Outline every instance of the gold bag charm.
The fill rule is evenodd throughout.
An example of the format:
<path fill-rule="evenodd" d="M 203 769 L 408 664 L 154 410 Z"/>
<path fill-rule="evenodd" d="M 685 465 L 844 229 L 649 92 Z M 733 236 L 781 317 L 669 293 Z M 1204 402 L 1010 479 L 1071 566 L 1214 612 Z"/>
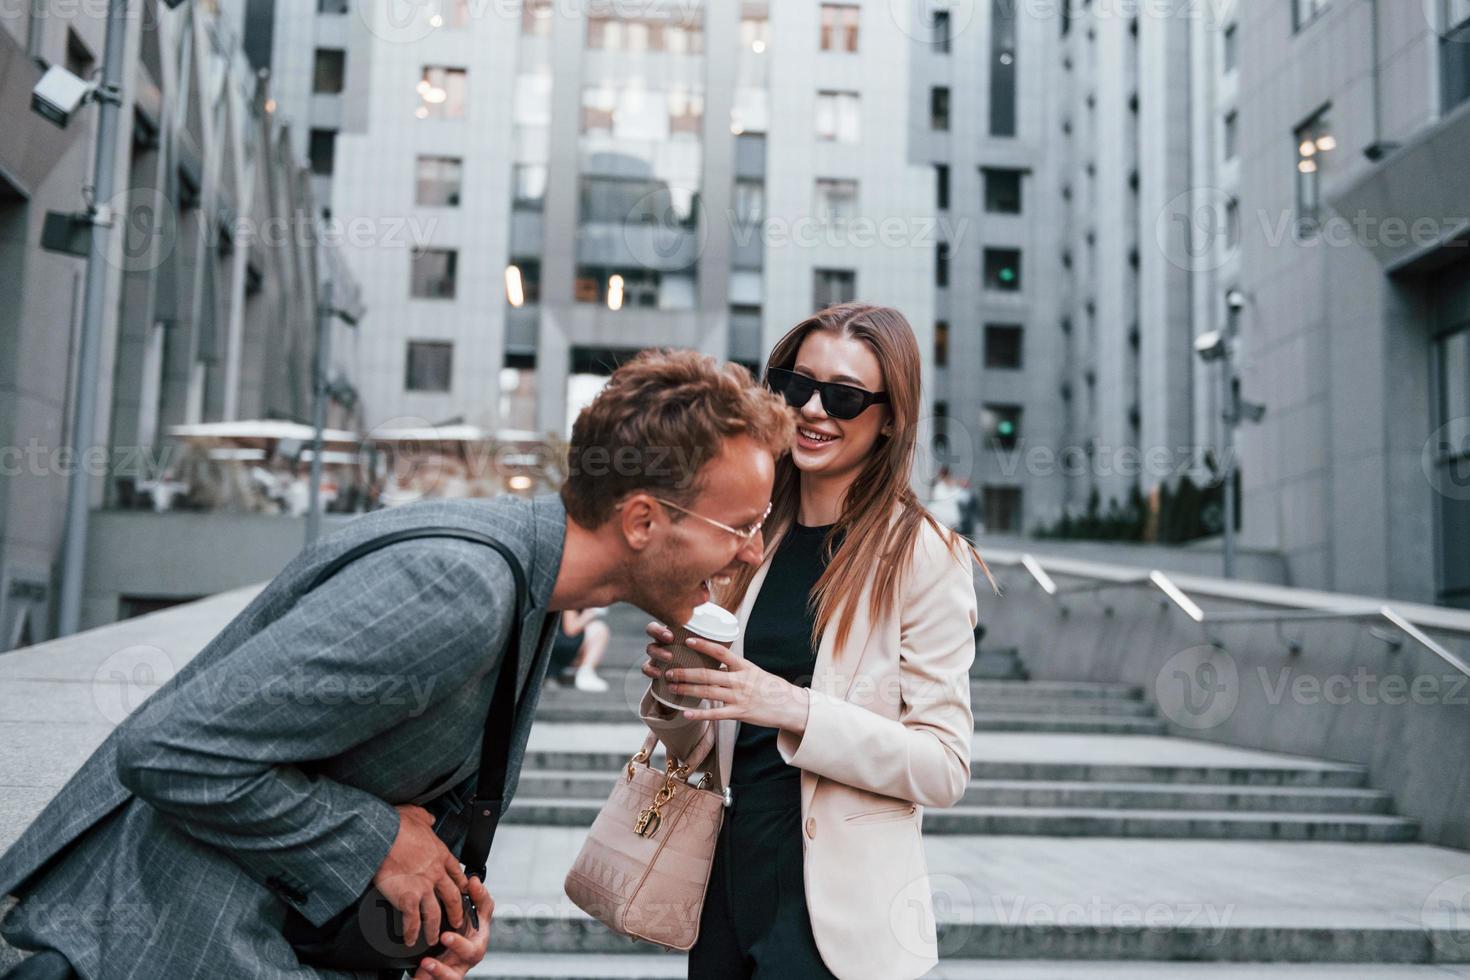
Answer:
<path fill-rule="evenodd" d="M 639 813 L 634 828 L 636 834 L 641 837 L 651 837 L 657 830 L 661 822 L 661 817 L 656 807 L 650 806 Z"/>

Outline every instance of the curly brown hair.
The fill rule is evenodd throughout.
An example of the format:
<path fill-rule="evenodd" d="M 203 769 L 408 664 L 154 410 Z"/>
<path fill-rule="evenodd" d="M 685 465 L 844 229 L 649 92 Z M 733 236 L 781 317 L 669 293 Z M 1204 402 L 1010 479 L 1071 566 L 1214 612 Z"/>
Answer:
<path fill-rule="evenodd" d="M 615 371 L 606 386 L 574 422 L 568 455 L 568 477 L 559 491 L 569 516 L 584 527 L 597 528 L 608 520 L 618 502 L 634 491 L 651 491 L 685 506 L 699 496 L 701 466 L 721 452 L 724 440 L 735 435 L 747 435 L 768 448 L 777 459 L 789 450 L 795 425 L 783 399 L 757 382 L 746 368 L 689 350 L 655 349 L 642 352 Z"/>

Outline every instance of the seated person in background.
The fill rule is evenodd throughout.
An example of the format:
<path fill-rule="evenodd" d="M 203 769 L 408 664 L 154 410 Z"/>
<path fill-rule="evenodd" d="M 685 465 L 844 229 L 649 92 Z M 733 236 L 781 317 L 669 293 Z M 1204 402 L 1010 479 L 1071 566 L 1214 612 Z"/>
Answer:
<path fill-rule="evenodd" d="M 572 686 L 581 691 L 607 691 L 609 684 L 597 675 L 596 668 L 600 663 L 610 640 L 610 629 L 603 618 L 606 613 L 606 607 L 594 607 L 583 610 L 565 610 L 561 616 L 551 655 L 551 674 L 561 686 Z"/>

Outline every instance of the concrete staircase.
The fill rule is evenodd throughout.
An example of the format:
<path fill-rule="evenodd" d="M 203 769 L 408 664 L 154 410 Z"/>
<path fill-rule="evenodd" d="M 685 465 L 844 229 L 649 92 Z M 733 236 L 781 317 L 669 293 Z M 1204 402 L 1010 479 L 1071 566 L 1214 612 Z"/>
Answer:
<path fill-rule="evenodd" d="M 959 806 L 925 812 L 924 827 L 942 961 L 933 977 L 1469 976 L 1470 942 L 1453 880 L 1470 873 L 1470 854 L 1417 844 L 1415 823 L 1394 813 L 1392 798 L 1371 788 L 1362 767 L 1175 738 L 1137 688 L 1117 684 L 1028 680 L 1015 652 L 1000 651 L 978 658 L 971 689 L 976 724 L 970 788 Z M 603 672 L 613 690 L 596 695 L 549 685 L 543 696 L 517 795 L 491 861 L 498 908 L 491 956 L 474 975 L 510 977 L 683 977 L 684 959 L 608 933 L 561 895 L 560 880 L 619 770 L 643 737 L 636 720 L 644 617 L 632 610 L 613 611 L 615 642 Z"/>

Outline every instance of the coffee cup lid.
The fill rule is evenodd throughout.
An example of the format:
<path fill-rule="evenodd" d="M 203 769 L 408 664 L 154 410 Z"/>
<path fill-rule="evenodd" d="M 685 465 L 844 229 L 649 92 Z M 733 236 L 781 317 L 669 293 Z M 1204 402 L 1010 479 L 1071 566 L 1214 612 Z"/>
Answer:
<path fill-rule="evenodd" d="M 732 642 L 739 637 L 739 620 L 733 613 L 712 602 L 706 602 L 695 608 L 690 619 L 683 627 L 686 631 L 717 642 Z"/>

